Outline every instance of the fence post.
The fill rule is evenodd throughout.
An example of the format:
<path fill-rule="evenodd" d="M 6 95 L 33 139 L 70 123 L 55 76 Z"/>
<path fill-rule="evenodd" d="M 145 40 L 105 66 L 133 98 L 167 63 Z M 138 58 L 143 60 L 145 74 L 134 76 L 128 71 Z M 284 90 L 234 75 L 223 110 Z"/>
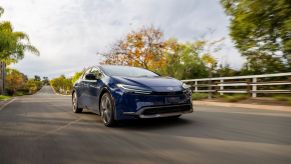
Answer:
<path fill-rule="evenodd" d="M 198 81 L 195 81 L 195 94 L 198 90 Z"/>
<path fill-rule="evenodd" d="M 253 98 L 257 97 L 257 92 L 256 94 L 257 89 L 257 85 L 252 85 L 252 96 Z M 257 82 L 257 78 L 252 78 L 252 84 L 256 84 Z"/>
<path fill-rule="evenodd" d="M 208 95 L 208 99 L 212 99 L 212 90 L 211 92 L 212 88 L 212 85 L 211 87 L 212 83 L 211 78 L 209 78 L 208 83 L 208 91 L 209 89 Z"/>
<path fill-rule="evenodd" d="M 224 90 L 224 86 L 222 85 L 220 85 L 220 91 L 223 91 Z M 220 84 L 223 84 L 224 82 L 224 80 L 222 78 L 220 81 Z M 220 92 L 220 95 L 224 95 L 224 93 L 222 92 Z"/>

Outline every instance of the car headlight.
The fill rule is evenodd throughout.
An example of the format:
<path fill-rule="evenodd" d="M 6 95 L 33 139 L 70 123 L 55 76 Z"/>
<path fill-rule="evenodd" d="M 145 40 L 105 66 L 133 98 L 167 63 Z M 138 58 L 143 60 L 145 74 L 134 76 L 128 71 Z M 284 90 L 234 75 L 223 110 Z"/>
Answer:
<path fill-rule="evenodd" d="M 144 89 L 144 88 L 136 86 L 130 85 L 121 84 L 117 84 L 117 88 L 118 87 L 126 91 L 127 92 L 142 94 L 151 94 L 152 92 L 152 91 Z"/>
<path fill-rule="evenodd" d="M 184 83 L 182 85 L 183 89 L 191 89 L 191 86 Z"/>
<path fill-rule="evenodd" d="M 184 88 L 184 93 L 185 93 L 190 96 L 191 96 L 192 93 L 191 86 L 184 83 L 182 85 L 183 90 Z"/>

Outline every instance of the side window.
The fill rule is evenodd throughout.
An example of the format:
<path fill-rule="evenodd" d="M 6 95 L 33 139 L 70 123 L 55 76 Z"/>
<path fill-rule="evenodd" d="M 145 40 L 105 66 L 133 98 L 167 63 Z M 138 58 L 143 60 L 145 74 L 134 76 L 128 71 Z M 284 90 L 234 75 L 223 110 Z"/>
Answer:
<path fill-rule="evenodd" d="M 94 67 L 93 67 L 90 72 L 91 73 L 95 75 L 97 79 L 98 78 L 102 78 L 102 74 L 98 68 Z"/>
<path fill-rule="evenodd" d="M 91 68 L 87 70 L 83 73 L 82 78 L 83 79 L 85 79 L 85 75 L 89 73 L 90 73 Z"/>

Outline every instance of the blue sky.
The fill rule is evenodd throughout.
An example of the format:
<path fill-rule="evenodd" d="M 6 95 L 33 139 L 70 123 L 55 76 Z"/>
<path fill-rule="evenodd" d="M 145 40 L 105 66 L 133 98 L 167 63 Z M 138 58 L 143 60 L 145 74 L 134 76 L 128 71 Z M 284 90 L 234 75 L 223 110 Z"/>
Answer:
<path fill-rule="evenodd" d="M 224 64 L 228 63 L 234 68 L 240 68 L 244 61 L 238 52 L 234 47 L 232 42 L 228 35 L 228 29 L 229 21 L 218 1 L 219 0 L 24 0 L 0 0 L 0 5 L 6 10 L 1 20 L 8 20 L 12 22 L 15 30 L 26 32 L 30 37 L 31 42 L 41 51 L 40 56 L 35 56 L 27 53 L 25 59 L 12 66 L 13 67 L 30 76 L 36 75 L 54 77 L 64 74 L 69 76 L 85 67 L 97 64 L 101 60 L 97 57 L 96 52 L 105 51 L 117 40 L 123 37 L 129 32 L 137 29 L 143 26 L 148 26 L 152 25 L 161 29 L 164 33 L 166 38 L 176 38 L 181 41 L 193 41 L 202 37 L 211 40 L 215 40 L 224 37 L 226 38 L 221 51 L 215 54 L 215 58 Z"/>

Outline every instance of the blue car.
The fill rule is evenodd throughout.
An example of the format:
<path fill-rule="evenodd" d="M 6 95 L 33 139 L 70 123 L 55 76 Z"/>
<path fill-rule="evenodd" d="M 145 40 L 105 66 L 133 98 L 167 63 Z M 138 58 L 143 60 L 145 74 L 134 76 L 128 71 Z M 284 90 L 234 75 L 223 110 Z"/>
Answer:
<path fill-rule="evenodd" d="M 82 112 L 83 108 L 88 109 L 101 116 L 103 123 L 107 126 L 114 126 L 117 121 L 142 118 L 149 118 L 168 117 L 177 118 L 183 114 L 189 113 L 193 112 L 191 97 L 191 90 L 189 86 L 176 79 L 168 77 L 163 77 L 151 71 L 142 68 L 126 66 L 104 65 L 96 66 L 88 68 L 80 78 L 74 85 L 72 95 L 73 112 L 77 113 Z"/>

